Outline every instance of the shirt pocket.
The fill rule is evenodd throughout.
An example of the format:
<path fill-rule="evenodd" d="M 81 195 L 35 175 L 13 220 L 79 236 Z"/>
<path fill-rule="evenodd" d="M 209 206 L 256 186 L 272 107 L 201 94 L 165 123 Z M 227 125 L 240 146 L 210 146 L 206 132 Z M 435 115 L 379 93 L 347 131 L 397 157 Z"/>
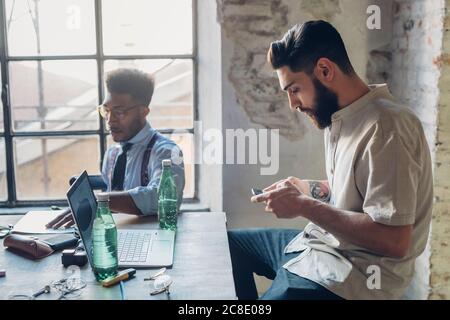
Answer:
<path fill-rule="evenodd" d="M 305 250 L 310 247 L 307 244 L 308 240 L 305 236 L 305 232 L 303 231 L 302 231 L 293 239 L 288 243 L 284 249 L 284 254 L 300 252 Z"/>
<path fill-rule="evenodd" d="M 322 282 L 328 282 L 343 283 L 348 277 L 352 269 L 352 266 L 350 262 L 344 258 L 328 251 L 318 249 L 314 246 L 309 248 L 301 253 L 298 257 L 290 261 L 284 265 L 285 268 L 294 273 L 307 278 Z"/>
<path fill-rule="evenodd" d="M 311 247 L 307 246 L 305 246 L 305 247 L 300 254 L 296 257 L 292 259 L 285 263 L 283 267 L 286 268 L 290 268 L 288 267 L 294 266 L 296 267 L 299 262 L 308 255 L 311 250 L 312 250 Z"/>
<path fill-rule="evenodd" d="M 315 266 L 317 274 L 322 278 L 330 281 L 342 283 L 346 280 L 353 268 L 351 262 L 347 260 L 347 259 L 330 248 L 325 249 L 323 248 L 317 249 L 313 248 L 310 253 L 310 259 Z"/>

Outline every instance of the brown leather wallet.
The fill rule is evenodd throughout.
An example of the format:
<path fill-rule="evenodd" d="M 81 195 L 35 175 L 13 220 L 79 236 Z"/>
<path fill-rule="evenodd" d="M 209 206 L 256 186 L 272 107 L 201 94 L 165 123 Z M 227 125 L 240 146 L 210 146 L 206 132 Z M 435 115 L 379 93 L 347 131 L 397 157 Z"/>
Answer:
<path fill-rule="evenodd" d="M 9 250 L 30 259 L 40 259 L 48 256 L 54 252 L 54 250 L 48 244 L 41 241 L 36 238 L 15 234 L 11 234 L 4 238 L 3 243 L 4 247 L 8 247 Z"/>

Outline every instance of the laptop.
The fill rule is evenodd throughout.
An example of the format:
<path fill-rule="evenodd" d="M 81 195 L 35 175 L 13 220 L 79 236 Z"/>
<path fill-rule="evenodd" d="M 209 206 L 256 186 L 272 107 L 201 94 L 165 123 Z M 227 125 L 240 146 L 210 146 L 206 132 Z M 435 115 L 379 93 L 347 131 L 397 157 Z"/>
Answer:
<path fill-rule="evenodd" d="M 119 268 L 138 268 L 153 267 L 172 266 L 174 249 L 175 231 L 169 230 L 144 230 L 118 229 L 118 252 Z M 96 215 L 97 202 L 86 171 L 84 171 L 71 186 L 67 193 L 67 198 L 87 254 L 90 265 L 93 267 L 92 225 Z"/>

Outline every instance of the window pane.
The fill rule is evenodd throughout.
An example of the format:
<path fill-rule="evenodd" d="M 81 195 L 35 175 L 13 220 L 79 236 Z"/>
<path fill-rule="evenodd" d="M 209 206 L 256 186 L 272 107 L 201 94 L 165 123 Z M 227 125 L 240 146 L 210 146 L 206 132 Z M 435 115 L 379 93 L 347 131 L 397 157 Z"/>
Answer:
<path fill-rule="evenodd" d="M 4 130 L 3 112 L 3 100 L 1 99 L 2 85 L 1 70 L 0 68 L 0 132 L 3 132 Z M 1 64 L 0 67 L 1 68 Z"/>
<path fill-rule="evenodd" d="M 171 60 L 163 59 L 159 60 L 107 60 L 104 67 L 106 72 L 118 68 L 136 68 L 155 75 L 155 88 L 153 97 L 150 106 L 151 111 L 148 117 L 149 121 L 153 127 L 158 129 L 177 128 L 193 128 L 193 67 L 192 60 L 187 59 Z"/>
<path fill-rule="evenodd" d="M 186 180 L 183 197 L 186 198 L 194 198 L 195 180 L 194 151 L 193 134 L 188 133 L 174 134 L 176 133 L 169 135 L 166 134 L 165 136 L 174 141 L 179 146 L 183 153 L 183 157 L 185 162 L 185 178 Z M 108 147 L 114 144 L 114 141 L 112 140 L 110 135 L 108 135 L 107 142 Z"/>
<path fill-rule="evenodd" d="M 13 125 L 14 129 L 18 131 L 64 130 L 85 130 L 98 128 L 98 114 L 95 109 L 98 104 L 98 92 L 96 62 L 92 60 L 68 60 L 64 61 L 34 61 L 10 62 L 10 85 Z"/>
<path fill-rule="evenodd" d="M 188 54 L 192 53 L 192 0 L 166 0 L 162 1 L 132 0 L 125 1 L 121 0 L 108 0 L 102 2 L 103 24 L 104 53 L 109 55 L 136 54 Z"/>
<path fill-rule="evenodd" d="M 65 137 L 39 138 L 18 138 L 14 140 L 15 155 L 15 166 L 18 200 L 43 199 L 64 199 L 69 186 L 68 182 L 71 176 L 79 174 L 86 169 L 89 174 L 100 174 L 99 142 L 97 137 Z"/>
<path fill-rule="evenodd" d="M 91 54 L 95 53 L 95 30 L 94 1 L 90 0 L 41 0 L 37 1 L 25 0 L 6 0 L 6 12 L 8 31 L 8 43 L 9 55 L 13 56 L 58 55 Z"/>
<path fill-rule="evenodd" d="M 0 138 L 0 201 L 3 201 L 7 199 L 7 187 L 6 168 L 6 156 L 4 140 L 3 138 Z"/>

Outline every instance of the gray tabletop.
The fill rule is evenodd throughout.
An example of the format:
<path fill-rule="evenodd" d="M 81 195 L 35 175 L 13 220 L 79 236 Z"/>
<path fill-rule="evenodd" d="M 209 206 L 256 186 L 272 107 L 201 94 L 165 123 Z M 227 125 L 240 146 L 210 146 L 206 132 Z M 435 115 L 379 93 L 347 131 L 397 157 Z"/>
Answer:
<path fill-rule="evenodd" d="M 149 294 L 154 288 L 153 282 L 142 280 L 159 269 L 138 269 L 135 278 L 124 282 L 125 299 L 158 299 L 167 300 L 168 298 L 176 300 L 181 299 L 236 299 L 230 256 L 226 231 L 226 217 L 224 213 L 198 212 L 181 213 L 178 222 L 178 229 L 176 237 L 173 267 L 167 270 L 166 274 L 171 276 L 173 283 L 170 288 L 170 296 L 163 294 L 153 296 Z M 63 267 L 61 263 L 61 253 L 57 252 L 48 257 L 35 261 L 24 258 L 5 249 L 0 241 L 0 269 L 6 269 L 6 277 L 0 279 L 0 299 L 7 299 L 12 294 L 32 294 L 53 281 L 61 279 L 70 275 L 69 270 Z M 96 282 L 88 263 L 80 272 L 81 277 L 87 284 L 86 288 L 82 289 L 78 299 L 121 299 L 120 286 L 105 288 Z M 152 229 L 159 228 L 155 217 L 140 217 L 118 214 L 113 216 L 119 229 Z M 20 216 L 0 216 L 0 225 L 17 222 Z M 51 293 L 41 295 L 36 299 L 55 299 L 59 297 L 53 289 Z"/>

